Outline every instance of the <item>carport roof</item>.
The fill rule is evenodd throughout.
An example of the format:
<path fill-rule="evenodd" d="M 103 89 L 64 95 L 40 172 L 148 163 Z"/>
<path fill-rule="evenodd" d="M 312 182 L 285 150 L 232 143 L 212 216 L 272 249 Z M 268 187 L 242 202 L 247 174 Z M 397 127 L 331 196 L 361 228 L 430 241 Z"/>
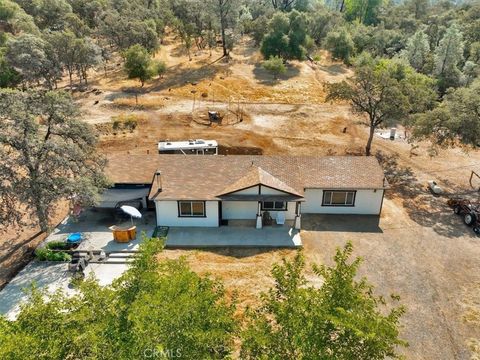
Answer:
<path fill-rule="evenodd" d="M 106 172 L 111 181 L 118 184 L 123 183 L 153 183 L 149 198 L 163 200 L 216 200 L 230 187 L 241 182 L 248 174 L 259 170 L 253 170 L 260 168 L 270 176 L 276 179 L 277 183 L 292 189 L 294 194 L 303 196 L 305 188 L 334 189 L 383 189 L 388 186 L 384 179 L 384 172 L 375 157 L 357 156 L 333 156 L 325 157 L 303 156 L 224 155 L 184 155 L 134 154 L 117 154 L 109 157 L 109 161 Z M 161 191 L 158 191 L 158 183 L 153 177 L 158 169 L 161 173 Z"/>

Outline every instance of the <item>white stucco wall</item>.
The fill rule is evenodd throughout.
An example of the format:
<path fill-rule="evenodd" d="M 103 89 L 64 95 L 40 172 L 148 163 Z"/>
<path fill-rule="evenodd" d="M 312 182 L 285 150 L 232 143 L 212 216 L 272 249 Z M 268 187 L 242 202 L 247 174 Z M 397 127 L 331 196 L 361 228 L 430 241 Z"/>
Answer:
<path fill-rule="evenodd" d="M 378 215 L 380 211 L 383 197 L 383 190 L 382 189 L 374 191 L 375 190 L 357 190 L 355 200 L 355 206 L 352 207 L 348 206 L 322 206 L 323 190 L 321 189 L 305 189 L 304 196 L 306 201 L 302 205 L 302 213 L 314 213 L 337 214 L 355 214 Z"/>
<path fill-rule="evenodd" d="M 257 211 L 258 205 L 258 201 L 223 201 L 222 204 L 222 219 L 231 220 L 240 220 L 255 219 Z M 285 214 L 287 220 L 293 220 L 295 217 L 296 202 L 288 202 L 287 206 L 287 210 Z M 277 215 L 278 211 L 269 211 L 269 212 L 274 220 Z"/>
<path fill-rule="evenodd" d="M 288 202 L 287 207 L 287 211 L 282 211 L 285 213 L 285 217 L 287 220 L 291 220 L 295 219 L 296 202 Z M 272 219 L 276 219 L 276 218 L 278 211 L 270 211 L 269 209 L 270 216 L 271 214 Z"/>
<path fill-rule="evenodd" d="M 285 195 L 285 192 L 282 192 L 282 191 L 267 187 L 268 186 L 261 186 L 261 188 L 260 190 L 262 195 Z"/>
<path fill-rule="evenodd" d="M 178 206 L 177 201 L 156 201 L 156 209 L 157 223 L 159 226 L 198 227 L 219 227 L 218 205 L 218 201 L 206 201 L 205 208 L 206 217 L 178 217 Z"/>
<path fill-rule="evenodd" d="M 259 192 L 259 187 L 257 186 L 252 186 L 254 187 L 247 188 L 239 191 L 233 192 L 232 191 L 231 195 L 257 195 Z"/>
<path fill-rule="evenodd" d="M 239 219 L 243 220 L 250 219 L 255 219 L 257 211 L 258 205 L 258 201 L 222 201 L 222 218 L 227 220 L 232 219 Z"/>

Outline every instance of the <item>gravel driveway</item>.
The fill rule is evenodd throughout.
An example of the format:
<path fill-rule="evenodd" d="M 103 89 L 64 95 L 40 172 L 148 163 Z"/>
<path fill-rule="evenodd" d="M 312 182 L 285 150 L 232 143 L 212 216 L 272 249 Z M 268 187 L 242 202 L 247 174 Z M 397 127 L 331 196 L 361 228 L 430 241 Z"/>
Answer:
<path fill-rule="evenodd" d="M 441 207 L 436 214 L 432 214 L 427 220 L 423 211 L 421 219 L 417 219 L 405 210 L 400 201 L 385 199 L 382 217 L 379 222 L 372 218 L 358 216 L 316 215 L 304 215 L 302 239 L 308 261 L 325 262 L 331 265 L 331 258 L 335 248 L 350 240 L 354 246 L 354 255 L 363 257 L 364 261 L 359 274 L 367 277 L 370 283 L 375 285 L 377 294 L 388 298 L 391 293 L 399 294 L 402 302 L 408 309 L 403 318 L 402 337 L 411 345 L 403 351 L 408 359 L 470 359 L 472 343 L 478 344 L 480 337 L 480 239 L 467 227 L 446 207 Z"/>

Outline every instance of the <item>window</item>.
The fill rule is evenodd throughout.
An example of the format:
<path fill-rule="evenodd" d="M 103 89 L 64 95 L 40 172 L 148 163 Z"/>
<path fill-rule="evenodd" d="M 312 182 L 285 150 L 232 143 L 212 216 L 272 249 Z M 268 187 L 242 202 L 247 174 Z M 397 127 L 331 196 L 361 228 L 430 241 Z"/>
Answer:
<path fill-rule="evenodd" d="M 322 206 L 354 206 L 355 202 L 356 191 L 323 191 L 323 199 Z"/>
<path fill-rule="evenodd" d="M 179 217 L 205 217 L 205 202 L 201 201 L 179 201 L 178 204 L 179 213 Z"/>
<path fill-rule="evenodd" d="M 284 201 L 266 201 L 262 202 L 262 210 L 275 211 L 286 211 L 287 209 L 287 203 Z"/>

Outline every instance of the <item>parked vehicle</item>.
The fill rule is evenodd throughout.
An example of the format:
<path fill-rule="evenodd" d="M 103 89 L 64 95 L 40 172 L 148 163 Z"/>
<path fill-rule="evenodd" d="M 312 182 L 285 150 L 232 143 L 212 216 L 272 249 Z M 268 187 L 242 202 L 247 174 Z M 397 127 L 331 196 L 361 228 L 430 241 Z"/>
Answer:
<path fill-rule="evenodd" d="M 463 220 L 465 224 L 472 227 L 475 233 L 480 234 L 480 203 L 474 203 L 469 200 L 465 199 L 451 199 L 448 201 L 448 205 L 453 208 L 454 213 L 463 217 Z"/>

